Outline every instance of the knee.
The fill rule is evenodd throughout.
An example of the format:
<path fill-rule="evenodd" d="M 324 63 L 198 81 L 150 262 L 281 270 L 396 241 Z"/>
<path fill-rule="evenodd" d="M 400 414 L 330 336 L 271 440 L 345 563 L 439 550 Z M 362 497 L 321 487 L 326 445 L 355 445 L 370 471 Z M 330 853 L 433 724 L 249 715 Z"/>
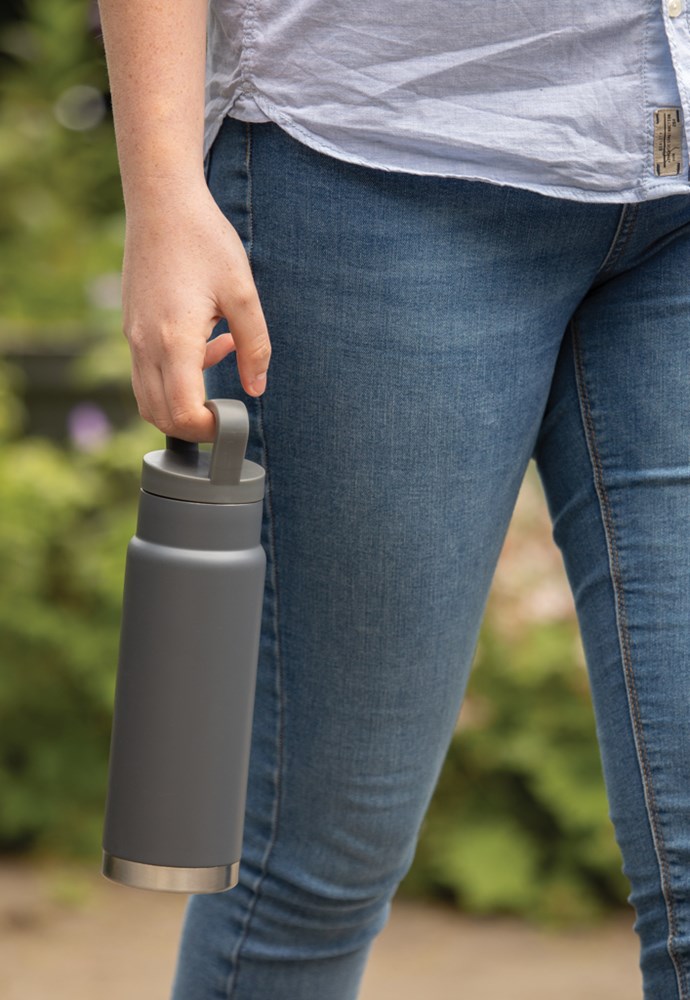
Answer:
<path fill-rule="evenodd" d="M 359 949 L 371 942 L 384 926 L 388 918 L 391 900 L 411 861 L 411 851 L 395 861 L 391 854 L 384 858 L 376 849 L 365 859 L 357 851 L 337 852 L 318 843 L 313 843 L 292 854 L 276 851 L 261 872 L 248 863 L 241 872 L 240 881 L 246 904 L 253 907 L 252 928 L 252 947 L 262 952 L 269 950 L 273 956 L 302 949 L 311 956 L 330 957 Z"/>

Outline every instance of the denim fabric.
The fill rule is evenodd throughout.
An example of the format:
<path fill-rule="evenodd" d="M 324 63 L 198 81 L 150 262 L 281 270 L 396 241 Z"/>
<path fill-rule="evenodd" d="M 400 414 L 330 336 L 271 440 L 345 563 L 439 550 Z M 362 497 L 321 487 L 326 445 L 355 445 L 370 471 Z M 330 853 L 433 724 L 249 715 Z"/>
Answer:
<path fill-rule="evenodd" d="M 354 1000 L 372 941 L 387 919 L 391 897 L 412 860 L 415 842 L 461 706 L 490 584 L 527 464 L 536 461 L 577 608 L 587 660 L 610 810 L 635 906 L 646 1000 L 690 1000 L 690 238 L 690 196 L 631 204 L 587 204 L 482 182 L 380 171 L 322 155 L 268 123 L 248 124 L 226 117 L 206 164 L 209 188 L 246 243 L 274 347 L 267 391 L 257 400 L 242 392 L 233 355 L 208 373 L 208 395 L 242 398 L 250 411 L 249 457 L 267 468 L 263 539 L 268 561 L 240 884 L 226 893 L 189 898 L 172 997 L 179 1000 Z"/>

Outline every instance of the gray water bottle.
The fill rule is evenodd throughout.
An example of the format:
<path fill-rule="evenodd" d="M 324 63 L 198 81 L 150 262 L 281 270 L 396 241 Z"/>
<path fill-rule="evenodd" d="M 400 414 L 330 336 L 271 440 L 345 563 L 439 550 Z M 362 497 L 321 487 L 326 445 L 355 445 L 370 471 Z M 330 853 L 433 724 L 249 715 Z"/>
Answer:
<path fill-rule="evenodd" d="M 249 423 L 246 408 L 240 400 L 215 400 L 206 402 L 216 417 L 215 441 L 211 453 L 192 444 L 167 437 L 167 448 L 144 456 L 137 529 L 127 551 L 120 644 L 104 826 L 102 873 L 111 880 L 135 887 L 192 893 L 224 891 L 237 883 L 241 850 L 266 560 L 260 542 L 265 475 L 262 466 L 245 459 Z"/>

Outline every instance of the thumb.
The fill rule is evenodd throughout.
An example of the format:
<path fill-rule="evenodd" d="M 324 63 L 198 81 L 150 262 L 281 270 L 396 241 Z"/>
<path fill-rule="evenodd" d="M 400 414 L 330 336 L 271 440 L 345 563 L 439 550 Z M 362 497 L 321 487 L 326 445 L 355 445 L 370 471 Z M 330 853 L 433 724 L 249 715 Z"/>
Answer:
<path fill-rule="evenodd" d="M 230 327 L 237 354 L 237 361 L 240 378 L 243 388 L 249 395 L 260 396 L 266 388 L 266 380 L 271 354 L 271 346 L 265 319 L 256 288 L 253 281 L 235 289 L 223 306 L 223 310 Z"/>

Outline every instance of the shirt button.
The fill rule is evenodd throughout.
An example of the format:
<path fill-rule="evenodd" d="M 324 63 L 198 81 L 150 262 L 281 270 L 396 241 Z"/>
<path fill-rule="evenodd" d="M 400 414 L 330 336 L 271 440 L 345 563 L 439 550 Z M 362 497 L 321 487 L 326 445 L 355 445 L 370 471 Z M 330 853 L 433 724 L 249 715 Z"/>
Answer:
<path fill-rule="evenodd" d="M 683 9 L 683 0 L 668 0 L 667 8 L 669 16 L 674 18 L 678 16 L 682 13 Z"/>

